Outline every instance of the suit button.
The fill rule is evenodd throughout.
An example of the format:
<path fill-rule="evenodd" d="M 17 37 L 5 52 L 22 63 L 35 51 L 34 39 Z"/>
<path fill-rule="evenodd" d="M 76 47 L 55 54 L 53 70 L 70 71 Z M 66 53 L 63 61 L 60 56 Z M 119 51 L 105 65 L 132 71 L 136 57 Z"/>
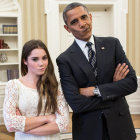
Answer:
<path fill-rule="evenodd" d="M 119 112 L 119 115 L 122 116 L 124 115 L 124 112 Z"/>
<path fill-rule="evenodd" d="M 106 99 L 110 99 L 110 96 L 107 96 Z"/>
<path fill-rule="evenodd" d="M 106 112 L 105 115 L 108 116 L 111 114 L 108 112 Z"/>

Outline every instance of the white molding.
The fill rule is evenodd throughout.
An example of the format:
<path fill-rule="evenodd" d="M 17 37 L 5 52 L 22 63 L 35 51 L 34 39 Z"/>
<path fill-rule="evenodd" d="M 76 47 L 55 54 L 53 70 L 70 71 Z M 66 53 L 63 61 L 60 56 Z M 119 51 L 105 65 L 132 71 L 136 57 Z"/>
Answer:
<path fill-rule="evenodd" d="M 52 0 L 47 0 L 47 1 L 45 0 L 46 6 L 45 14 L 47 14 L 47 46 L 51 57 L 54 65 L 56 76 L 59 77 L 58 74 L 57 66 L 56 63 L 56 59 L 59 54 L 60 54 L 59 50 L 60 46 L 59 31 L 59 8 L 57 4 L 58 3 L 56 3 Z M 47 5 L 48 3 L 48 7 Z M 53 38 L 53 42 L 52 40 Z"/>
<path fill-rule="evenodd" d="M 1 12 L 0 10 L 0 17 L 17 17 L 18 16 L 17 12 L 12 12 L 12 14 L 9 10 L 9 12 Z"/>
<path fill-rule="evenodd" d="M 18 9 L 18 23 L 21 23 L 19 24 L 18 25 L 18 37 L 19 35 L 18 42 L 18 46 L 19 50 L 18 55 L 19 61 L 20 63 L 21 58 L 22 44 L 22 14 L 20 6 L 18 0 L 13 0 Z M 21 76 L 20 72 L 21 73 L 20 69 L 21 65 L 19 62 L 19 76 L 20 74 Z"/>
<path fill-rule="evenodd" d="M 138 88 L 136 92 L 130 95 L 126 96 L 127 102 L 128 102 L 131 114 L 140 114 L 140 77 L 136 77 L 138 78 Z"/>
<path fill-rule="evenodd" d="M 0 6 L 0 12 L 4 11 L 8 12 L 6 11 L 11 11 L 19 9 L 18 8 L 16 4 L 15 0 L 0 0 L 0 4 L 1 8 Z"/>
<path fill-rule="evenodd" d="M 72 139 L 72 133 L 61 133 L 60 136 L 61 140 L 68 140 Z"/>
<path fill-rule="evenodd" d="M 135 133 L 140 134 L 140 129 L 138 128 L 134 130 L 137 132 Z"/>

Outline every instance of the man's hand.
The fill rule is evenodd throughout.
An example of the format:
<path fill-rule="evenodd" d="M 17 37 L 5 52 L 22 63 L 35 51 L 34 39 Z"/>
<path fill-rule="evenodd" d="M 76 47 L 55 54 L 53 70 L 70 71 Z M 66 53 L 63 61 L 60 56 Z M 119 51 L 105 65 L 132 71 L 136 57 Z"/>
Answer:
<path fill-rule="evenodd" d="M 93 91 L 95 87 L 88 87 L 86 88 L 80 88 L 80 94 L 88 97 L 89 96 L 94 96 L 94 95 Z"/>
<path fill-rule="evenodd" d="M 118 65 L 116 69 L 113 77 L 113 81 L 118 81 L 124 79 L 128 73 L 129 72 L 128 65 L 126 65 L 126 63 L 121 64 L 123 65 L 119 64 Z"/>
<path fill-rule="evenodd" d="M 124 64 L 118 64 L 117 68 L 116 69 L 113 77 L 113 81 L 118 81 L 124 79 L 128 73 L 129 72 L 128 65 L 125 64 L 127 63 L 122 63 Z M 93 91 L 95 87 L 89 87 L 85 88 L 80 88 L 80 94 L 88 97 L 89 96 L 94 96 L 95 94 L 94 95 Z"/>

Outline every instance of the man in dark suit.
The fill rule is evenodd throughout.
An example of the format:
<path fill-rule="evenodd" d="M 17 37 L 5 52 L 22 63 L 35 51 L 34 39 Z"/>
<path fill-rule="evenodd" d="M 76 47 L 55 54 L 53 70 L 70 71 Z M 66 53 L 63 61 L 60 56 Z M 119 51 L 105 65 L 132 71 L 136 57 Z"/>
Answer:
<path fill-rule="evenodd" d="M 71 107 L 73 111 L 73 140 L 135 140 L 136 136 L 134 128 L 129 110 L 129 107 L 126 101 L 125 96 L 130 94 L 136 91 L 137 87 L 137 79 L 134 70 L 127 59 L 120 43 L 118 39 L 111 37 L 96 37 L 92 35 L 92 17 L 89 13 L 85 5 L 78 3 L 71 3 L 64 9 L 63 14 L 64 21 L 65 23 L 64 28 L 75 37 L 75 40 L 71 46 L 63 53 L 56 59 L 59 69 L 62 87 L 65 97 L 67 101 Z"/>

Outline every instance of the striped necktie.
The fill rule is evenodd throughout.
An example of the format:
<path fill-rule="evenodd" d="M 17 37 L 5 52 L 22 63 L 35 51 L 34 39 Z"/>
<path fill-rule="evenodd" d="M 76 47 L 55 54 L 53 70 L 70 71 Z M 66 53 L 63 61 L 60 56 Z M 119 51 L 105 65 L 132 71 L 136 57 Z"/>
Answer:
<path fill-rule="evenodd" d="M 93 44 L 91 42 L 87 42 L 86 45 L 88 48 L 88 54 L 89 62 L 93 68 L 94 69 L 95 77 L 97 76 L 97 69 L 96 56 L 95 52 L 93 51 L 92 46 Z"/>

